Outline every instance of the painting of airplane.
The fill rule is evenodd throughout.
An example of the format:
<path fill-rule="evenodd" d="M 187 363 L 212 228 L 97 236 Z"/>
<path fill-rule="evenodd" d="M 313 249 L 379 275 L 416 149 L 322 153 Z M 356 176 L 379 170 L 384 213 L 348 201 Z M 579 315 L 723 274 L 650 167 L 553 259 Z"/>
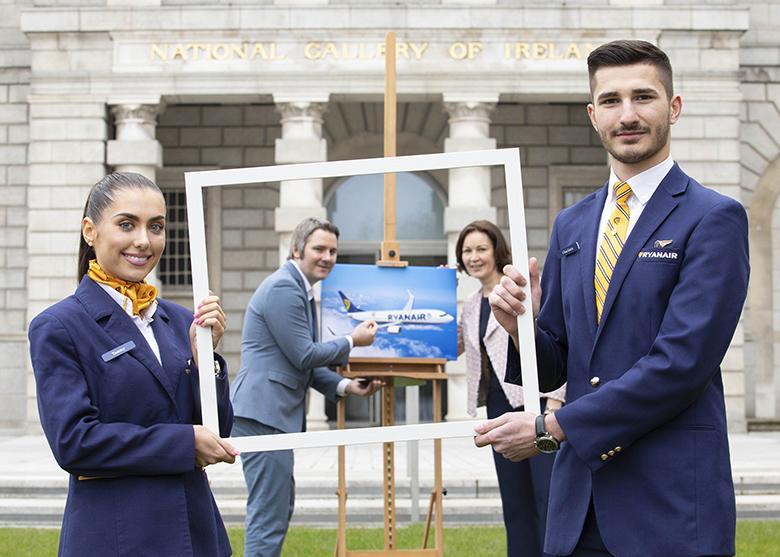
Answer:
<path fill-rule="evenodd" d="M 380 326 L 373 346 L 352 348 L 351 357 L 438 358 L 457 359 L 457 324 L 456 279 L 454 269 L 430 267 L 382 267 L 371 265 L 338 264 L 322 283 L 321 300 L 321 337 L 324 341 L 349 334 L 361 321 L 373 320 Z"/>
<path fill-rule="evenodd" d="M 411 291 L 407 291 L 409 298 L 404 308 L 387 310 L 382 309 L 364 310 L 355 305 L 340 289 L 339 294 L 349 317 L 357 321 L 365 321 L 372 320 L 378 323 L 380 328 L 387 328 L 389 333 L 394 334 L 400 333 L 402 325 L 417 324 L 442 324 L 452 322 L 455 318 L 446 312 L 438 309 L 429 309 L 413 308 L 414 296 Z"/>

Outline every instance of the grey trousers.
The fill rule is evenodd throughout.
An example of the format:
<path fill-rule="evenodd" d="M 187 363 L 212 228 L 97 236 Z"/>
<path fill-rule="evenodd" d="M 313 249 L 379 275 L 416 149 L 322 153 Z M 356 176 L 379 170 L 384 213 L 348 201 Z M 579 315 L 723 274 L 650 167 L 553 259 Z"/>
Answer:
<path fill-rule="evenodd" d="M 293 450 L 247 453 L 241 455 L 243 473 L 248 492 L 245 526 L 245 557 L 276 557 L 280 556 L 294 507 L 295 491 L 293 472 L 294 468 Z M 259 422 L 247 418 L 235 417 L 231 436 L 245 436 L 277 434 L 282 432 Z"/>

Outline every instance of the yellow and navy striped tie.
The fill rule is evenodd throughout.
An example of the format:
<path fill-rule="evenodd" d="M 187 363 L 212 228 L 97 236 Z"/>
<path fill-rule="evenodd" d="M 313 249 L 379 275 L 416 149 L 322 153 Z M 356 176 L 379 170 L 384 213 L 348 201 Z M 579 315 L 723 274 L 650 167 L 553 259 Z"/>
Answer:
<path fill-rule="evenodd" d="M 623 247 L 627 234 L 630 216 L 630 210 L 627 202 L 632 193 L 630 186 L 625 180 L 614 185 L 616 203 L 615 208 L 606 224 L 597 255 L 594 279 L 597 317 L 597 324 L 600 320 L 613 271 Z"/>

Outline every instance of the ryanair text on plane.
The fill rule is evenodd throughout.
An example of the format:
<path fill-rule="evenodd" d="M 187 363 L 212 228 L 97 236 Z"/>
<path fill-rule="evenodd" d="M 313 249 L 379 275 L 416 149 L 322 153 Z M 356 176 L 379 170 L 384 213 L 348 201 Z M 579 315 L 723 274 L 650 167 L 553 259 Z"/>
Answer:
<path fill-rule="evenodd" d="M 432 319 L 432 313 L 388 313 L 386 318 L 390 321 L 424 321 Z"/>

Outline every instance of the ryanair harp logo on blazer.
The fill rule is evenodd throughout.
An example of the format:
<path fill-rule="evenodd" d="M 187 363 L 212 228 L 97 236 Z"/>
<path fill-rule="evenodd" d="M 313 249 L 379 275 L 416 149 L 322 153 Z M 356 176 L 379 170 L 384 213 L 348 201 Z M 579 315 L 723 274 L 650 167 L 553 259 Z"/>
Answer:
<path fill-rule="evenodd" d="M 673 243 L 673 239 L 659 239 L 654 241 L 653 245 L 653 249 L 646 249 L 639 252 L 636 258 L 640 261 L 673 263 L 671 264 L 679 263 L 680 259 L 680 253 L 679 249 L 669 248 Z"/>
<path fill-rule="evenodd" d="M 642 261 L 653 262 L 678 263 L 680 259 L 680 253 L 678 249 L 669 249 L 668 246 L 672 244 L 672 240 L 655 240 L 653 249 L 646 249 L 639 252 L 637 256 L 638 260 Z"/>

